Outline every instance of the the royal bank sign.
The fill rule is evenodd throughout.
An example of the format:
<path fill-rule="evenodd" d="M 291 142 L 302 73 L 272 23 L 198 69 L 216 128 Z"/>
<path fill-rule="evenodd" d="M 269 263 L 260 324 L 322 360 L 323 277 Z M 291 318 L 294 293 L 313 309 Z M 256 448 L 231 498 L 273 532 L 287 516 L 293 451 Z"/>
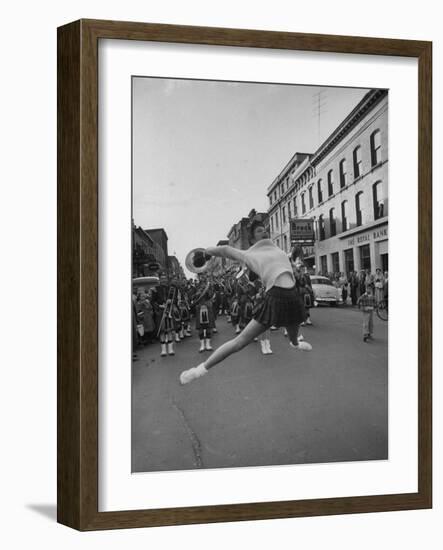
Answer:
<path fill-rule="evenodd" d="M 386 240 L 388 237 L 388 231 L 387 227 L 383 227 L 385 228 L 371 230 L 356 236 L 349 238 L 347 242 L 348 246 L 355 246 L 355 245 L 359 246 L 363 245 L 372 241 Z"/>

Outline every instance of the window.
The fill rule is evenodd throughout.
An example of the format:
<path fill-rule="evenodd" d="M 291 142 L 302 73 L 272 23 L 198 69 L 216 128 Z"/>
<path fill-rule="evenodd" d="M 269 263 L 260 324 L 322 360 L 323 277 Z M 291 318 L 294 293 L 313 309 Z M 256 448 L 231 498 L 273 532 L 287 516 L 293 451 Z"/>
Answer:
<path fill-rule="evenodd" d="M 284 225 L 286 222 L 286 208 L 287 207 L 283 206 L 282 211 L 282 221 Z"/>
<path fill-rule="evenodd" d="M 381 135 L 380 130 L 377 130 L 372 133 L 370 137 L 371 157 L 371 162 L 372 166 L 375 166 L 381 162 Z"/>
<path fill-rule="evenodd" d="M 354 271 L 354 262 L 353 249 L 351 248 L 344 251 L 345 267 L 346 274 L 349 276 L 350 273 Z"/>
<path fill-rule="evenodd" d="M 302 210 L 302 214 L 305 214 L 306 212 L 305 195 L 305 193 L 302 193 L 301 196 Z"/>
<path fill-rule="evenodd" d="M 272 198 L 272 193 L 269 197 L 269 201 L 270 205 L 272 205 L 272 201 L 273 203 Z"/>
<path fill-rule="evenodd" d="M 354 179 L 356 179 L 362 175 L 362 164 L 361 147 L 359 146 L 354 149 L 353 155 L 354 167 Z"/>
<path fill-rule="evenodd" d="M 291 215 L 291 204 L 292 203 L 288 202 L 287 207 L 288 216 L 288 220 L 289 222 L 292 216 Z"/>
<path fill-rule="evenodd" d="M 280 247 L 280 239 L 277 238 L 277 247 Z"/>
<path fill-rule="evenodd" d="M 335 212 L 335 208 L 331 208 L 329 212 L 330 231 L 330 235 L 331 237 L 336 235 L 336 225 Z"/>
<path fill-rule="evenodd" d="M 329 197 L 333 195 L 334 191 L 334 185 L 333 172 L 331 169 L 328 173 L 327 177 L 328 181 L 328 195 Z"/>
<path fill-rule="evenodd" d="M 374 217 L 375 221 L 385 215 L 384 208 L 384 202 L 382 192 L 382 182 L 378 180 L 373 186 L 373 197 Z"/>
<path fill-rule="evenodd" d="M 361 191 L 356 194 L 355 199 L 356 220 L 356 224 L 357 226 L 361 226 L 363 222 L 362 200 L 363 193 L 362 191 Z"/>
<path fill-rule="evenodd" d="M 275 215 L 275 222 L 277 230 L 279 229 L 279 223 L 278 210 Z"/>
<path fill-rule="evenodd" d="M 340 178 L 340 187 L 342 188 L 346 186 L 347 182 L 347 174 L 346 159 L 342 159 L 340 162 L 339 166 Z"/>
<path fill-rule="evenodd" d="M 325 234 L 324 219 L 323 215 L 320 215 L 319 218 L 318 222 L 319 230 L 319 240 L 325 240 Z"/>
<path fill-rule="evenodd" d="M 332 265 L 333 273 L 339 273 L 340 271 L 339 257 L 339 253 L 337 252 L 331 254 Z"/>
<path fill-rule="evenodd" d="M 327 256 L 325 255 L 321 256 L 320 257 L 321 273 L 324 275 L 326 275 L 328 271 L 327 264 Z"/>
<path fill-rule="evenodd" d="M 371 269 L 370 252 L 370 247 L 368 243 L 367 245 L 359 246 L 360 254 L 360 269 L 362 270 Z"/>
<path fill-rule="evenodd" d="M 287 237 L 288 236 L 284 235 L 284 250 L 286 253 L 288 249 L 287 248 Z"/>
<path fill-rule="evenodd" d="M 343 232 L 347 230 L 348 229 L 347 210 L 347 202 L 346 200 L 342 202 L 341 207 L 342 226 L 342 230 Z"/>
<path fill-rule="evenodd" d="M 275 232 L 274 231 L 274 227 L 273 218 L 271 215 L 270 221 L 271 229 L 271 233 Z"/>
<path fill-rule="evenodd" d="M 313 193 L 313 186 L 311 185 L 308 190 L 309 196 L 309 207 L 311 210 L 314 206 Z"/>
<path fill-rule="evenodd" d="M 274 203 L 277 199 L 277 192 L 275 189 L 274 194 Z"/>
<path fill-rule="evenodd" d="M 294 212 L 294 217 L 297 217 L 298 213 L 298 211 L 296 198 L 295 196 L 293 200 Z"/>
<path fill-rule="evenodd" d="M 323 202 L 322 185 L 322 181 L 320 178 L 317 183 L 317 187 L 318 199 L 319 204 Z"/>

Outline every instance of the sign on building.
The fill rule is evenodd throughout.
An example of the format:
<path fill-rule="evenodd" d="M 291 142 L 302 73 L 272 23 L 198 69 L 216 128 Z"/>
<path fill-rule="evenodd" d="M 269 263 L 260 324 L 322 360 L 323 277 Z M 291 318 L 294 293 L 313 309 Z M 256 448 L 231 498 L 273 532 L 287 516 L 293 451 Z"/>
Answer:
<path fill-rule="evenodd" d="M 297 219 L 293 218 L 290 222 L 290 237 L 292 242 L 307 243 L 314 243 L 315 238 L 314 225 L 314 219 Z"/>

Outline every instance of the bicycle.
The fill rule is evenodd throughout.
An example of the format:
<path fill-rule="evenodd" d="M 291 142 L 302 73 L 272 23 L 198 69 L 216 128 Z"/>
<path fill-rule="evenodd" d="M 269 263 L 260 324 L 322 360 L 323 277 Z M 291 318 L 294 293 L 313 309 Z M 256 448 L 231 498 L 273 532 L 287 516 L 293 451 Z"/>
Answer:
<path fill-rule="evenodd" d="M 387 299 L 383 299 L 377 304 L 376 309 L 377 316 L 382 320 L 384 321 L 388 321 L 388 301 Z"/>

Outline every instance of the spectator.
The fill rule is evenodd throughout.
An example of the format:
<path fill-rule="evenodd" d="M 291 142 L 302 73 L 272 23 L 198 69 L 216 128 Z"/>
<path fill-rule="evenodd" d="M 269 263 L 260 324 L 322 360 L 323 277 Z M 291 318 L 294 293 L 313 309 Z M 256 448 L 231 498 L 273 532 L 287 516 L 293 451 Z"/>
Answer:
<path fill-rule="evenodd" d="M 375 298 L 373 294 L 373 285 L 368 285 L 364 294 L 359 297 L 358 302 L 358 307 L 362 310 L 363 316 L 363 341 L 366 342 L 369 340 L 373 340 L 373 313 L 376 306 L 376 302 Z"/>
<path fill-rule="evenodd" d="M 374 279 L 375 293 L 375 297 L 377 304 L 381 302 L 383 300 L 384 296 L 384 289 L 385 281 L 384 276 L 381 269 L 377 267 L 376 272 Z"/>
<path fill-rule="evenodd" d="M 358 294 L 359 284 L 357 275 L 356 271 L 352 271 L 349 280 L 349 286 L 351 301 L 353 306 L 357 305 Z"/>

